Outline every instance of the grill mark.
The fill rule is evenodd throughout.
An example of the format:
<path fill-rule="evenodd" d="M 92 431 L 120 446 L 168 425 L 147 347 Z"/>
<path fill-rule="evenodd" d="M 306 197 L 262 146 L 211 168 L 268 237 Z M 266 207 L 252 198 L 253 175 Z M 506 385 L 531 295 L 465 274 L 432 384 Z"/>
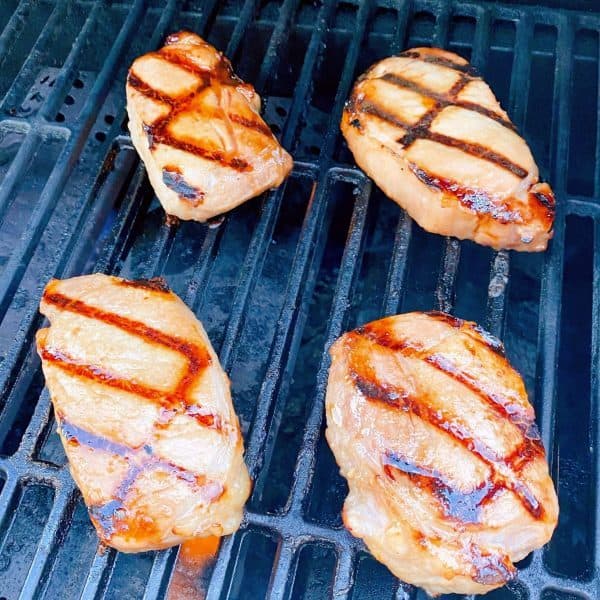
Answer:
<path fill-rule="evenodd" d="M 205 197 L 204 192 L 198 188 L 193 186 L 187 182 L 181 173 L 179 168 L 174 166 L 166 166 L 162 172 L 162 179 L 164 184 L 173 191 L 178 194 L 179 198 L 184 198 L 189 201 L 192 206 L 197 206 L 201 204 Z"/>
<path fill-rule="evenodd" d="M 173 106 L 176 101 L 175 99 L 153 88 L 141 79 L 131 70 L 128 72 L 127 83 L 129 85 L 138 91 L 143 95 L 155 101 L 172 106 Z"/>
<path fill-rule="evenodd" d="M 437 500 L 445 517 L 453 519 L 463 523 L 479 523 L 482 510 L 496 495 L 503 488 L 492 480 L 486 480 L 469 492 L 464 492 L 452 486 L 441 473 L 434 469 L 418 465 L 411 460 L 388 451 L 384 455 L 382 460 L 384 467 L 384 471 L 390 479 L 395 479 L 394 470 L 406 476 L 419 488 L 427 491 Z"/>
<path fill-rule="evenodd" d="M 448 59 L 439 56 L 429 55 L 423 55 L 415 51 L 409 50 L 399 54 L 400 57 L 410 58 L 433 64 L 451 69 L 472 77 L 479 77 L 477 70 L 474 66 L 468 63 L 464 64 L 460 64 Z"/>
<path fill-rule="evenodd" d="M 407 130 L 411 128 L 411 125 L 388 111 L 369 101 L 361 101 L 359 109 L 363 112 L 381 119 L 396 126 Z"/>
<path fill-rule="evenodd" d="M 412 173 L 425 185 L 453 198 L 464 207 L 481 217 L 486 215 L 502 224 L 523 223 L 523 218 L 519 210 L 511 210 L 507 204 L 488 194 L 485 190 L 466 187 L 454 180 L 432 174 L 419 167 L 415 163 L 409 162 L 409 167 Z"/>
<path fill-rule="evenodd" d="M 409 357 L 420 359 L 444 374 L 460 383 L 479 397 L 500 416 L 507 419 L 529 440 L 539 446 L 536 451 L 542 451 L 539 431 L 536 436 L 537 427 L 523 407 L 505 396 L 486 389 L 467 373 L 458 368 L 441 354 L 435 353 L 430 353 L 405 341 L 393 338 L 388 331 L 379 332 L 375 327 L 366 326 L 359 329 L 355 332 L 382 347 Z M 467 327 L 463 321 L 447 315 L 452 323 L 452 327 L 461 329 Z M 484 345 L 497 352 L 484 337 Z"/>
<path fill-rule="evenodd" d="M 118 281 L 118 284 L 124 286 L 152 290 L 150 291 L 163 292 L 169 294 L 170 290 L 165 279 L 162 277 L 154 277 L 149 279 L 124 280 L 124 279 Z"/>
<path fill-rule="evenodd" d="M 147 342 L 163 346 L 184 356 L 188 362 L 187 368 L 173 392 L 168 393 L 124 379 L 119 378 L 99 367 L 81 364 L 59 351 L 49 352 L 47 348 L 41 346 L 40 351 L 43 358 L 53 361 L 55 365 L 78 376 L 94 380 L 100 383 L 137 394 L 150 400 L 160 403 L 162 407 L 173 408 L 183 407 L 188 412 L 191 407 L 198 407 L 193 403 L 189 403 L 187 395 L 191 386 L 203 370 L 213 362 L 206 348 L 198 346 L 150 327 L 141 322 L 91 306 L 79 300 L 68 297 L 62 294 L 46 291 L 43 296 L 44 301 L 61 309 L 109 324 L 138 337 Z M 221 422 L 219 416 L 200 415 L 195 408 L 196 414 L 188 414 L 205 426 L 221 429 Z"/>
<path fill-rule="evenodd" d="M 127 500 L 138 477 L 145 472 L 156 470 L 166 471 L 189 485 L 197 491 L 205 487 L 209 502 L 215 502 L 224 492 L 224 487 L 219 482 L 209 480 L 203 475 L 192 473 L 168 460 L 156 456 L 150 446 L 145 445 L 139 448 L 134 448 L 93 433 L 68 421 L 62 415 L 57 414 L 60 429 L 68 444 L 83 445 L 93 450 L 98 450 L 117 455 L 127 460 L 129 464 L 128 471 L 114 494 L 115 499 L 103 504 L 89 506 L 88 511 L 94 522 L 101 530 L 103 539 L 110 540 L 116 533 L 129 532 L 133 521 L 135 531 L 139 536 L 141 528 L 146 536 L 157 531 L 156 525 L 146 516 L 135 512 L 131 515 L 127 507 Z"/>
<path fill-rule="evenodd" d="M 256 131 L 262 134 L 267 137 L 272 138 L 272 133 L 268 126 L 261 122 L 250 119 L 238 114 L 234 113 L 227 113 L 230 120 L 242 126 Z"/>
<path fill-rule="evenodd" d="M 71 298 L 59 292 L 52 292 L 47 289 L 43 295 L 43 301 L 65 311 L 95 319 L 116 327 L 143 339 L 148 342 L 157 344 L 178 352 L 182 354 L 194 365 L 209 366 L 211 359 L 207 350 L 190 343 L 179 337 L 164 333 L 143 323 L 85 303 L 75 298 Z"/>
<path fill-rule="evenodd" d="M 353 365 L 351 357 L 350 375 L 355 387 L 367 400 L 379 402 L 393 408 L 412 413 L 450 436 L 479 458 L 490 468 L 495 483 L 512 492 L 522 505 L 535 519 L 543 518 L 544 511 L 536 497 L 522 482 L 510 480 L 497 469 L 501 468 L 508 469 L 519 473 L 533 457 L 543 454 L 543 448 L 539 439 L 532 439 L 524 435 L 522 441 L 509 456 L 499 456 L 481 440 L 471 434 L 462 424 L 446 419 L 442 411 L 434 410 L 417 396 L 413 396 L 406 390 L 378 381 L 372 368 L 361 363 L 357 368 Z M 362 337 L 361 332 L 357 331 L 347 335 Z M 392 350 L 401 350 L 401 346 Z"/>
<path fill-rule="evenodd" d="M 73 376 L 90 380 L 109 387 L 140 396 L 154 403 L 158 404 L 164 409 L 170 410 L 177 415 L 177 409 L 183 408 L 185 414 L 206 427 L 221 431 L 221 421 L 218 415 L 206 412 L 196 404 L 190 404 L 182 393 L 181 388 L 181 383 L 179 383 L 174 393 L 165 392 L 127 379 L 121 378 L 99 366 L 85 364 L 78 361 L 64 352 L 46 347 L 40 347 L 39 352 L 42 359 Z M 189 381 L 184 381 L 185 386 L 189 385 Z"/>
<path fill-rule="evenodd" d="M 429 99 L 434 100 L 443 108 L 450 106 L 455 106 L 478 113 L 495 121 L 514 132 L 518 132 L 516 126 L 509 120 L 489 109 L 479 104 L 473 102 L 456 99 L 452 100 L 446 95 L 436 93 L 415 82 L 393 73 L 386 73 L 380 77 L 385 81 L 398 87 L 408 89 L 417 93 Z M 462 82 L 459 78 L 458 83 Z"/>
<path fill-rule="evenodd" d="M 458 149 L 468 154 L 495 164 L 504 169 L 509 171 L 521 179 L 527 177 L 528 171 L 504 156 L 484 146 L 475 143 L 467 142 L 447 136 L 442 134 L 429 131 L 425 139 Z"/>
<path fill-rule="evenodd" d="M 182 67 L 199 78 L 200 82 L 198 87 L 190 93 L 185 93 L 178 97 L 169 96 L 158 91 L 136 75 L 130 69 L 127 82 L 145 96 L 168 105 L 172 108 L 168 114 L 158 119 L 151 125 L 144 125 L 144 129 L 147 135 L 150 149 L 154 148 L 157 144 L 164 144 L 207 160 L 219 163 L 223 166 L 244 172 L 253 170 L 251 164 L 242 158 L 227 156 L 224 152 L 210 149 L 189 140 L 181 140 L 168 132 L 169 125 L 177 115 L 190 109 L 190 104 L 200 91 L 214 84 L 218 86 L 233 86 L 242 85 L 242 81 L 234 75 L 229 62 L 221 53 L 219 63 L 212 69 L 203 69 L 192 62 L 174 48 L 163 48 L 152 54 L 171 64 Z"/>
<path fill-rule="evenodd" d="M 526 510 L 536 519 L 541 519 L 544 513 L 542 507 L 537 499 L 523 483 L 510 481 L 497 470 L 499 466 L 513 468 L 503 458 L 498 456 L 478 438 L 470 434 L 467 429 L 457 423 L 446 420 L 443 415 L 431 409 L 417 398 L 405 393 L 399 393 L 390 386 L 369 380 L 356 371 L 351 369 L 350 374 L 356 388 L 368 401 L 375 401 L 406 412 L 410 412 L 448 435 L 478 457 L 491 469 L 495 481 L 497 485 L 512 492 Z M 518 447 L 517 454 L 521 456 L 524 452 L 521 446 L 529 447 L 529 441 L 525 440 L 522 445 Z"/>
<path fill-rule="evenodd" d="M 411 51 L 405 55 L 431 63 L 446 66 L 450 63 L 454 69 L 458 70 L 461 74 L 457 81 L 442 99 L 436 101 L 435 105 L 429 110 L 414 124 L 406 124 L 396 116 L 374 105 L 372 101 L 368 103 L 370 110 L 366 112 L 408 130 L 398 141 L 406 151 L 417 139 L 424 139 L 457 149 L 465 153 L 490 162 L 512 173 L 521 179 L 528 175 L 528 171 L 504 156 L 482 145 L 454 138 L 438 133 L 432 132 L 430 128 L 433 121 L 446 106 L 459 103 L 457 97 L 460 92 L 474 77 L 470 73 L 471 65 L 466 65 L 464 69 L 448 60 L 437 57 L 422 57 L 418 52 Z"/>

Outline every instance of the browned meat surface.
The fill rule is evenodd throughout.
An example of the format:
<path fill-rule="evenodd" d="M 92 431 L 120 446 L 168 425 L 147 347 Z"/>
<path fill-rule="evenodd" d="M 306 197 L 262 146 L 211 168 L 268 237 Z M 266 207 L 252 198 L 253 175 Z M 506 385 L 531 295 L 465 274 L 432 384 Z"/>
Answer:
<path fill-rule="evenodd" d="M 501 344 L 476 326 L 442 313 L 411 313 L 378 320 L 342 336 L 331 348 L 332 361 L 326 399 L 328 441 L 350 489 L 343 511 L 344 524 L 354 535 L 363 539 L 373 554 L 398 577 L 431 593 L 484 593 L 504 584 L 515 575 L 514 563 L 549 541 L 557 522 L 558 506 L 545 455 L 522 379 L 505 358 Z"/>
<path fill-rule="evenodd" d="M 130 69 L 126 88 L 130 130 L 133 143 L 145 164 L 152 185 L 167 214 L 183 219 L 202 221 L 229 210 L 266 190 L 280 185 L 292 169 L 292 158 L 280 145 L 260 115 L 260 98 L 253 87 L 236 77 L 227 58 L 195 34 L 182 32 L 168 37 L 165 46 L 156 52 L 151 52 L 135 60 Z"/>
<path fill-rule="evenodd" d="M 423 228 L 435 233 L 470 239 L 490 247 L 534 251 L 543 251 L 552 235 L 554 213 L 554 197 L 549 185 L 539 182 L 537 166 L 526 143 L 520 136 L 488 86 L 464 59 L 452 53 L 433 48 L 415 48 L 376 63 L 357 81 L 343 114 L 341 129 L 357 162 L 387 195 L 405 209 Z"/>
<path fill-rule="evenodd" d="M 98 274 L 48 283 L 39 310 L 49 318 L 52 326 L 37 332 L 37 345 L 54 408 L 59 433 L 68 458 L 73 478 L 79 487 L 101 541 L 119 550 L 129 552 L 165 548 L 192 538 L 233 533 L 240 525 L 242 510 L 250 490 L 250 481 L 243 458 L 243 442 L 231 400 L 229 382 L 204 330 L 191 311 L 159 281 L 133 282 Z"/>

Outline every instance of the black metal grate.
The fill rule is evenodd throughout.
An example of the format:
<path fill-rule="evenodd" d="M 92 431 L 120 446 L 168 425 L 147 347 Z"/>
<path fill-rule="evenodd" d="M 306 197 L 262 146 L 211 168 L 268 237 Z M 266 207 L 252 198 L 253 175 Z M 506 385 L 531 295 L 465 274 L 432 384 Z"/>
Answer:
<path fill-rule="evenodd" d="M 208 583 L 207 598 L 421 598 L 423 594 L 398 582 L 342 528 L 339 514 L 346 490 L 322 435 L 328 345 L 343 331 L 359 323 L 402 310 L 441 308 L 478 321 L 505 340 L 510 357 L 523 374 L 540 423 L 560 495 L 561 521 L 551 544 L 523 562 L 519 580 L 488 598 L 543 599 L 599 598 L 600 502 L 597 498 L 600 421 L 600 193 L 599 60 L 600 12 L 443 0 L 405 0 L 373 2 L 234 0 L 226 3 L 173 0 L 89 1 L 5 0 L 0 7 L 0 543 L 0 597 L 5 598 L 163 598 L 166 594 L 178 550 L 127 556 L 97 549 L 97 540 L 65 464 L 32 338 L 42 321 L 36 310 L 46 280 L 99 270 L 140 278 L 162 274 L 202 319 L 233 382 L 234 399 L 246 437 L 248 465 L 256 483 L 241 530 L 223 542 Z M 480 69 L 527 138 L 559 199 L 555 238 L 545 256 L 500 252 L 423 233 L 355 167 L 337 129 L 343 103 L 356 76 L 373 62 L 409 46 L 433 44 L 447 47 L 467 57 Z M 124 77 L 133 57 L 158 46 L 165 34 L 184 27 L 204 35 L 232 59 L 240 76 L 253 82 L 265 100 L 265 118 L 295 157 L 295 168 L 286 185 L 233 211 L 219 226 L 167 225 L 124 128 Z"/>

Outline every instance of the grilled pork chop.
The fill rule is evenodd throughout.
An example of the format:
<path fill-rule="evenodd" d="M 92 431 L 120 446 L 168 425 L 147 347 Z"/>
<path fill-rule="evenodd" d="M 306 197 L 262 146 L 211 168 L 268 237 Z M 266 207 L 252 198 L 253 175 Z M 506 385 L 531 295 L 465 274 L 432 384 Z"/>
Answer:
<path fill-rule="evenodd" d="M 359 78 L 343 113 L 341 129 L 357 162 L 387 195 L 399 204 L 424 228 L 435 233 L 470 239 L 487 246 L 528 251 L 543 251 L 552 235 L 554 213 L 554 196 L 548 184 L 538 182 L 538 170 L 527 144 L 520 136 L 488 86 L 465 60 L 455 54 L 434 48 L 416 48 L 378 62 Z"/>
<path fill-rule="evenodd" d="M 126 88 L 130 130 L 133 143 L 145 164 L 152 185 L 167 214 L 187 220 L 205 221 L 211 217 L 227 211 L 270 188 L 280 185 L 292 168 L 292 158 L 280 145 L 260 116 L 260 98 L 251 85 L 245 83 L 235 76 L 228 59 L 194 33 L 182 32 L 168 37 L 165 46 L 156 52 L 151 52 L 135 60 L 130 69 Z"/>
<path fill-rule="evenodd" d="M 233 533 L 241 522 L 243 506 L 250 492 L 250 480 L 243 459 L 243 442 L 231 400 L 228 380 L 201 324 L 183 302 L 158 281 L 134 282 L 97 274 L 48 283 L 39 309 L 51 320 L 51 327 L 38 331 L 37 343 L 60 434 L 74 480 L 79 486 L 101 541 L 119 550 L 129 552 L 166 548 L 192 538 Z"/>
<path fill-rule="evenodd" d="M 557 499 L 522 379 L 504 357 L 502 345 L 474 324 L 440 313 L 411 313 L 378 320 L 342 336 L 331 348 L 332 361 L 326 399 L 327 425 L 326 437 L 350 489 L 343 511 L 344 524 L 357 537 L 363 538 L 372 553 L 398 577 L 431 593 L 484 593 L 504 584 L 516 574 L 513 564 L 549 540 L 556 525 L 558 513 Z"/>

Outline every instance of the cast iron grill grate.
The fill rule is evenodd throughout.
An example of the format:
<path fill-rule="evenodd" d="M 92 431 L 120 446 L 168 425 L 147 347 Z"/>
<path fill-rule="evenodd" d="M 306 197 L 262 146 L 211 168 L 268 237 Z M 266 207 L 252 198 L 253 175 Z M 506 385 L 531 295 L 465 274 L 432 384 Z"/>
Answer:
<path fill-rule="evenodd" d="M 162 274 L 202 319 L 233 381 L 234 398 L 246 437 L 248 463 L 256 484 L 241 531 L 224 541 L 206 583 L 208 598 L 422 598 L 422 593 L 399 583 L 342 528 L 339 514 L 346 490 L 321 433 L 328 346 L 342 331 L 379 316 L 406 310 L 440 308 L 481 323 L 504 339 L 510 357 L 522 373 L 535 406 L 561 500 L 561 523 L 550 546 L 523 562 L 519 580 L 489 598 L 591 599 L 599 596 L 598 408 L 600 399 L 600 196 L 599 59 L 600 13 L 465 1 L 405 0 L 373 2 L 233 1 L 228 3 L 169 0 L 132 1 L 8 0 L 0 7 L 0 570 L 0 595 L 4 598 L 160 598 L 166 596 L 178 550 L 129 556 L 101 550 L 64 462 L 32 337 L 42 322 L 36 308 L 46 280 L 99 270 L 136 278 Z M 426 234 L 378 191 L 354 165 L 337 129 L 341 110 L 355 77 L 373 62 L 406 47 L 433 44 L 447 47 L 468 58 L 480 69 L 527 138 L 558 199 L 555 239 L 545 256 L 511 254 Z M 124 77 L 133 57 L 158 46 L 165 34 L 183 27 L 203 34 L 232 59 L 240 76 L 254 83 L 265 101 L 266 119 L 294 155 L 296 165 L 287 185 L 235 210 L 216 228 L 190 223 L 167 226 L 124 128 Z"/>

